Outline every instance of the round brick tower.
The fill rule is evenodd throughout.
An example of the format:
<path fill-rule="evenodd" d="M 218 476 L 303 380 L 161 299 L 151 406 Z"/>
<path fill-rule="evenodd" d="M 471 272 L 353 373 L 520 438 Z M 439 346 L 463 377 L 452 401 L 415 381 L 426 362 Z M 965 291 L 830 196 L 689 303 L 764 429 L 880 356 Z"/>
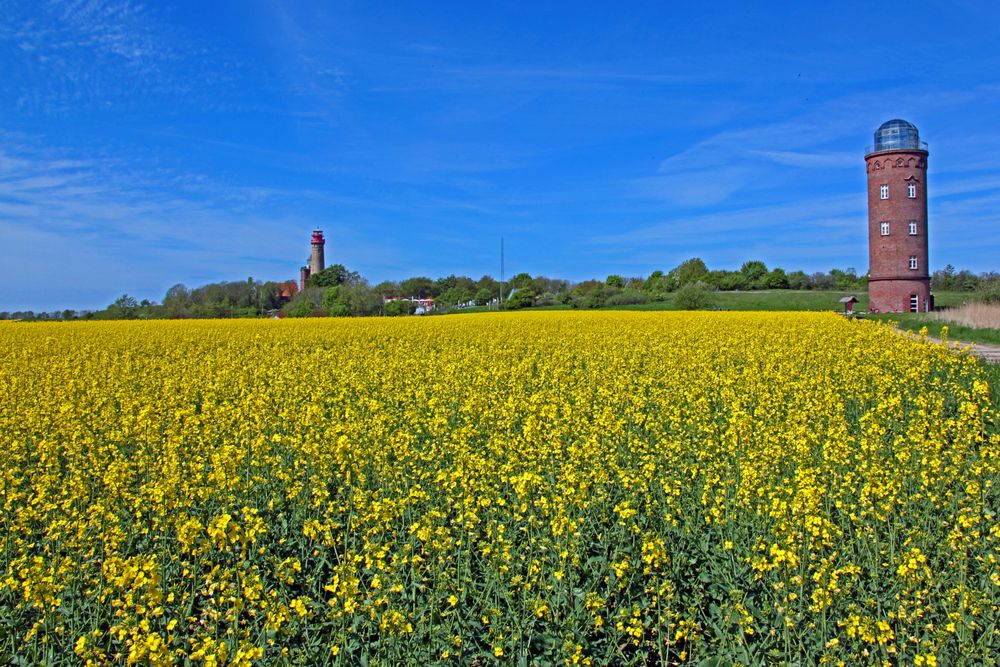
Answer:
<path fill-rule="evenodd" d="M 868 181 L 869 283 L 869 309 L 874 312 L 926 312 L 933 309 L 929 277 L 926 173 L 928 152 L 926 143 L 920 141 L 917 128 L 906 120 L 894 119 L 884 123 L 875 131 L 874 144 L 865 153 Z"/>
<path fill-rule="evenodd" d="M 324 251 L 325 241 L 322 230 L 317 229 L 312 233 L 311 244 L 311 254 L 309 268 L 309 275 L 316 275 L 325 269 Z"/>

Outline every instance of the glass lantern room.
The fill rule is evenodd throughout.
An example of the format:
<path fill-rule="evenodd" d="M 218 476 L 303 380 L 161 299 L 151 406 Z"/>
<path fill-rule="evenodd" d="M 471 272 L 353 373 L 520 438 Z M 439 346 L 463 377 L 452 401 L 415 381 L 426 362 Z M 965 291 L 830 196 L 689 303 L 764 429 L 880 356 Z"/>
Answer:
<path fill-rule="evenodd" d="M 911 149 L 927 151 L 927 144 L 920 141 L 918 129 L 913 124 L 901 119 L 894 119 L 881 124 L 874 134 L 874 146 L 869 148 L 868 153 L 895 150 L 906 150 Z"/>

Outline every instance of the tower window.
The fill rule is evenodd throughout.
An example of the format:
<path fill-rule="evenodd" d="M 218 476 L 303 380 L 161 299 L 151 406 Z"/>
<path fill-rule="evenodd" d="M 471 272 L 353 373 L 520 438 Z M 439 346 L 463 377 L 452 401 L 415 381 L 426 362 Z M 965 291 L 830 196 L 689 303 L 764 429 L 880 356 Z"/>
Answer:
<path fill-rule="evenodd" d="M 890 224 L 887 220 L 886 222 L 880 222 L 880 230 L 881 236 L 890 236 Z"/>
<path fill-rule="evenodd" d="M 910 312 L 919 312 L 919 296 L 913 293 L 910 297 Z"/>
<path fill-rule="evenodd" d="M 912 183 L 911 182 L 908 186 L 908 197 L 911 198 L 916 198 L 916 185 Z"/>
<path fill-rule="evenodd" d="M 908 224 L 909 224 L 909 235 L 914 236 L 918 235 L 917 234 L 917 223 L 918 222 L 910 220 Z"/>
<path fill-rule="evenodd" d="M 889 199 L 889 187 L 886 183 L 880 186 L 880 199 L 885 200 Z"/>
<path fill-rule="evenodd" d="M 912 270 L 916 270 L 918 267 L 918 261 L 916 256 L 910 256 L 909 259 L 909 268 Z"/>

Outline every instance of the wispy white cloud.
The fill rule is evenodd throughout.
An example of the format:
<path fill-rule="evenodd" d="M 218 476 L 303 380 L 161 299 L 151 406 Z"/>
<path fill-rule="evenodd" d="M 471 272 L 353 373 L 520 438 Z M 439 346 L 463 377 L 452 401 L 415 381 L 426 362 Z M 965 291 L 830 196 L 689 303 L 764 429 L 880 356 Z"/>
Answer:
<path fill-rule="evenodd" d="M 50 2 L 49 6 L 64 26 L 68 27 L 77 38 L 79 46 L 97 53 L 114 56 L 135 67 L 148 68 L 151 63 L 166 56 L 169 51 L 164 51 L 165 44 L 147 27 L 144 7 L 129 0 L 88 0 L 72 2 Z"/>
<path fill-rule="evenodd" d="M 205 180 L 200 190 L 176 188 L 176 177 L 126 171 L 121 161 L 100 159 L 76 160 L 57 155 L 54 149 L 23 144 L 0 146 L 0 225 L 5 243 L 0 245 L 0 309 L 32 307 L 60 302 L 71 307 L 95 307 L 103 302 L 80 303 L 78 289 L 64 279 L 73 273 L 87 274 L 89 283 L 102 285 L 109 292 L 129 290 L 151 298 L 159 298 L 166 282 L 209 276 L 213 279 L 230 278 L 249 270 L 266 279 L 291 277 L 302 250 L 294 246 L 295 230 L 313 224 L 284 213 L 273 202 L 300 201 L 310 193 L 269 188 L 233 187 Z M 271 256 L 273 261 L 247 265 L 240 256 Z M 287 275 L 273 275 L 284 262 Z M 21 270 L 28 261 L 32 270 Z"/>
<path fill-rule="evenodd" d="M 747 190 L 773 189 L 789 179 L 788 169 L 807 170 L 847 169 L 860 163 L 859 155 L 832 148 L 841 137 L 857 134 L 858 118 L 829 110 L 796 117 L 790 110 L 782 114 L 785 119 L 722 129 L 663 159 L 655 174 L 630 180 L 626 184 L 626 190 L 636 195 L 660 198 L 675 205 L 707 208 L 716 206 Z M 822 125 L 816 118 L 822 115 Z"/>
<path fill-rule="evenodd" d="M 745 186 L 751 174 L 750 168 L 720 164 L 710 168 L 699 168 L 694 164 L 686 167 L 681 163 L 676 163 L 654 176 L 635 179 L 630 182 L 630 190 L 639 195 L 667 201 L 680 207 L 710 207 L 718 205 Z"/>
<path fill-rule="evenodd" d="M 853 167 L 858 164 L 858 157 L 856 153 L 843 151 L 837 152 L 808 152 L 789 150 L 754 150 L 750 154 L 762 157 L 780 165 L 806 168 Z"/>
<path fill-rule="evenodd" d="M 721 262 L 733 261 L 737 263 L 748 257 L 764 257 L 793 269 L 825 262 L 832 266 L 852 262 L 861 271 L 867 270 L 867 212 L 865 190 L 860 189 L 855 193 L 831 196 L 822 195 L 806 198 L 783 196 L 735 200 L 726 210 L 703 213 L 687 211 L 674 212 L 657 223 L 640 225 L 611 234 L 596 235 L 583 240 L 594 251 L 643 265 L 642 258 L 669 256 L 679 260 L 695 254 Z M 993 175 L 966 178 L 950 175 L 941 182 L 932 182 L 929 202 L 932 262 L 960 264 L 976 270 L 991 269 L 1000 253 L 1000 236 L 994 233 L 1000 226 L 1000 177 Z M 689 174 L 694 181 L 688 192 L 696 193 L 701 174 Z"/>
<path fill-rule="evenodd" d="M 619 247 L 639 246 L 652 243 L 669 244 L 703 242 L 714 237 L 726 242 L 725 234 L 753 232 L 762 234 L 771 239 L 777 238 L 766 234 L 774 231 L 810 227 L 836 228 L 861 222 L 860 228 L 863 235 L 865 229 L 864 214 L 865 198 L 863 193 L 858 195 L 842 195 L 811 200 L 755 206 L 715 213 L 687 215 L 679 214 L 667 220 L 614 234 L 592 236 L 586 241 L 590 244 Z M 788 235 L 781 235 L 780 243 L 789 242 Z"/>
<path fill-rule="evenodd" d="M 234 63 L 203 38 L 191 32 L 180 32 L 160 17 L 158 7 L 133 0 L 40 0 L 39 2 L 9 3 L 4 18 L 6 26 L 0 29 L 0 41 L 15 44 L 21 55 L 5 63 L 8 70 L 0 81 L 0 89 L 17 110 L 54 115 L 77 112 L 82 108 L 116 109 L 133 108 L 149 97 L 162 98 L 169 95 L 174 102 L 210 104 L 201 86 L 214 85 L 217 92 L 229 79 Z"/>
<path fill-rule="evenodd" d="M 699 71 L 697 67 L 678 67 L 676 72 L 638 71 L 596 67 L 589 65 L 570 68 L 531 66 L 511 67 L 484 65 L 458 65 L 445 62 L 431 66 L 424 64 L 406 78 L 391 78 L 374 86 L 375 92 L 402 92 L 422 90 L 457 91 L 468 93 L 495 92 L 515 93 L 590 92 L 610 91 L 618 89 L 658 89 L 661 93 L 664 87 L 706 83 L 716 77 Z M 451 56 L 446 52 L 439 52 L 442 57 Z"/>
<path fill-rule="evenodd" d="M 930 186 L 932 194 L 932 200 L 960 195 L 975 194 L 992 191 L 1000 192 L 1000 175 L 994 175 L 966 178 L 957 178 L 953 175 L 949 175 L 945 183 L 939 184 L 932 182 Z"/>
<path fill-rule="evenodd" d="M 842 179 L 861 168 L 864 139 L 883 118 L 898 115 L 894 109 L 920 109 L 925 116 L 948 113 L 954 108 L 976 103 L 992 103 L 995 95 L 988 85 L 971 90 L 942 90 L 932 93 L 924 89 L 905 89 L 851 94 L 834 98 L 803 112 L 792 109 L 776 109 L 769 120 L 722 129 L 663 159 L 655 174 L 631 179 L 625 183 L 625 191 L 636 196 L 657 198 L 675 205 L 708 208 L 724 202 L 740 202 L 768 190 L 773 202 L 787 197 L 789 183 L 821 175 L 825 188 L 831 178 Z M 1000 137 L 987 132 L 982 141 L 964 142 L 958 158 L 947 154 L 943 161 L 934 161 L 943 174 L 1000 167 L 1000 150 L 991 150 L 989 142 L 1000 142 Z M 843 150 L 842 146 L 852 140 L 857 141 L 859 148 L 854 152 Z M 937 189 L 939 196 L 948 190 Z M 894 110 L 882 111 L 890 105 Z"/>
<path fill-rule="evenodd" d="M 169 285 L 177 281 L 195 284 L 250 275 L 263 279 L 291 279 L 307 253 L 306 234 L 315 226 L 323 226 L 336 249 L 337 259 L 370 275 L 398 275 L 405 272 L 409 256 L 420 252 L 409 250 L 407 232 L 384 219 L 429 218 L 450 210 L 452 216 L 484 212 L 474 201 L 425 192 L 403 201 L 374 194 L 344 194 L 306 187 L 233 183 L 203 174 L 154 169 L 123 157 L 79 159 L 36 138 L 0 132 L 0 233 L 6 242 L 0 245 L 0 310 L 103 306 L 123 291 L 158 300 Z M 94 300 L 62 276 L 85 273 L 89 284 L 103 285 L 104 293 Z"/>

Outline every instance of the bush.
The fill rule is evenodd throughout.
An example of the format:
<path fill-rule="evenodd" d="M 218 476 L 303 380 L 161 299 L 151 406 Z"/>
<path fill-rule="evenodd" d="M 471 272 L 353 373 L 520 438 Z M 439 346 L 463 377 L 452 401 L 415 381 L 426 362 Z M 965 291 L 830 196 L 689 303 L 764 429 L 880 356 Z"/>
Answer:
<path fill-rule="evenodd" d="M 332 316 L 345 316 L 349 314 L 349 309 L 342 296 L 340 286 L 328 287 L 324 294 L 322 302 L 324 309 Z"/>
<path fill-rule="evenodd" d="M 408 301 L 396 300 L 388 302 L 384 306 L 384 314 L 387 316 L 393 316 L 412 315 L 416 309 L 416 304 Z"/>
<path fill-rule="evenodd" d="M 505 307 L 509 309 L 517 309 L 531 307 L 534 303 L 535 296 L 531 287 L 518 288 L 507 298 Z"/>
<path fill-rule="evenodd" d="M 307 287 L 306 289 L 297 293 L 282 309 L 285 315 L 289 317 L 303 317 L 320 316 L 325 315 L 325 311 L 321 310 L 325 294 L 325 289 L 316 287 Z"/>
<path fill-rule="evenodd" d="M 714 292 L 710 286 L 704 282 L 700 281 L 683 286 L 677 291 L 674 298 L 674 304 L 677 309 L 684 310 L 705 310 L 714 307 L 716 303 L 716 297 Z"/>
<path fill-rule="evenodd" d="M 536 306 L 552 306 L 560 303 L 559 296 L 552 292 L 547 292 L 542 293 L 536 300 Z"/>
<path fill-rule="evenodd" d="M 780 268 L 775 268 L 768 273 L 762 280 L 764 289 L 785 289 L 789 288 L 789 279 L 784 270 Z"/>
<path fill-rule="evenodd" d="M 614 288 L 606 287 L 597 287 L 587 292 L 580 302 L 580 307 L 589 308 L 600 308 L 606 305 L 609 298 L 618 292 Z"/>
<path fill-rule="evenodd" d="M 492 299 L 496 298 L 498 293 L 497 290 L 487 287 L 483 287 L 478 289 L 475 295 L 475 299 L 476 305 L 481 306 L 487 305 Z"/>
<path fill-rule="evenodd" d="M 1000 279 L 992 279 L 981 283 L 976 291 L 976 300 L 992 304 L 1000 304 Z"/>
<path fill-rule="evenodd" d="M 333 317 L 345 317 L 351 315 L 351 313 L 348 305 L 341 301 L 333 301 L 326 309 L 327 315 Z"/>
<path fill-rule="evenodd" d="M 743 274 L 739 272 L 721 272 L 717 277 L 717 284 L 720 289 L 732 291 L 738 290 L 751 289 L 751 285 Z"/>
<path fill-rule="evenodd" d="M 295 318 L 300 317 L 308 317 L 312 316 L 316 307 L 312 302 L 306 299 L 302 299 L 286 307 L 285 312 L 286 316 Z"/>
<path fill-rule="evenodd" d="M 625 289 L 608 297 L 604 304 L 608 306 L 617 306 L 648 303 L 649 299 L 648 295 L 637 289 Z"/>

